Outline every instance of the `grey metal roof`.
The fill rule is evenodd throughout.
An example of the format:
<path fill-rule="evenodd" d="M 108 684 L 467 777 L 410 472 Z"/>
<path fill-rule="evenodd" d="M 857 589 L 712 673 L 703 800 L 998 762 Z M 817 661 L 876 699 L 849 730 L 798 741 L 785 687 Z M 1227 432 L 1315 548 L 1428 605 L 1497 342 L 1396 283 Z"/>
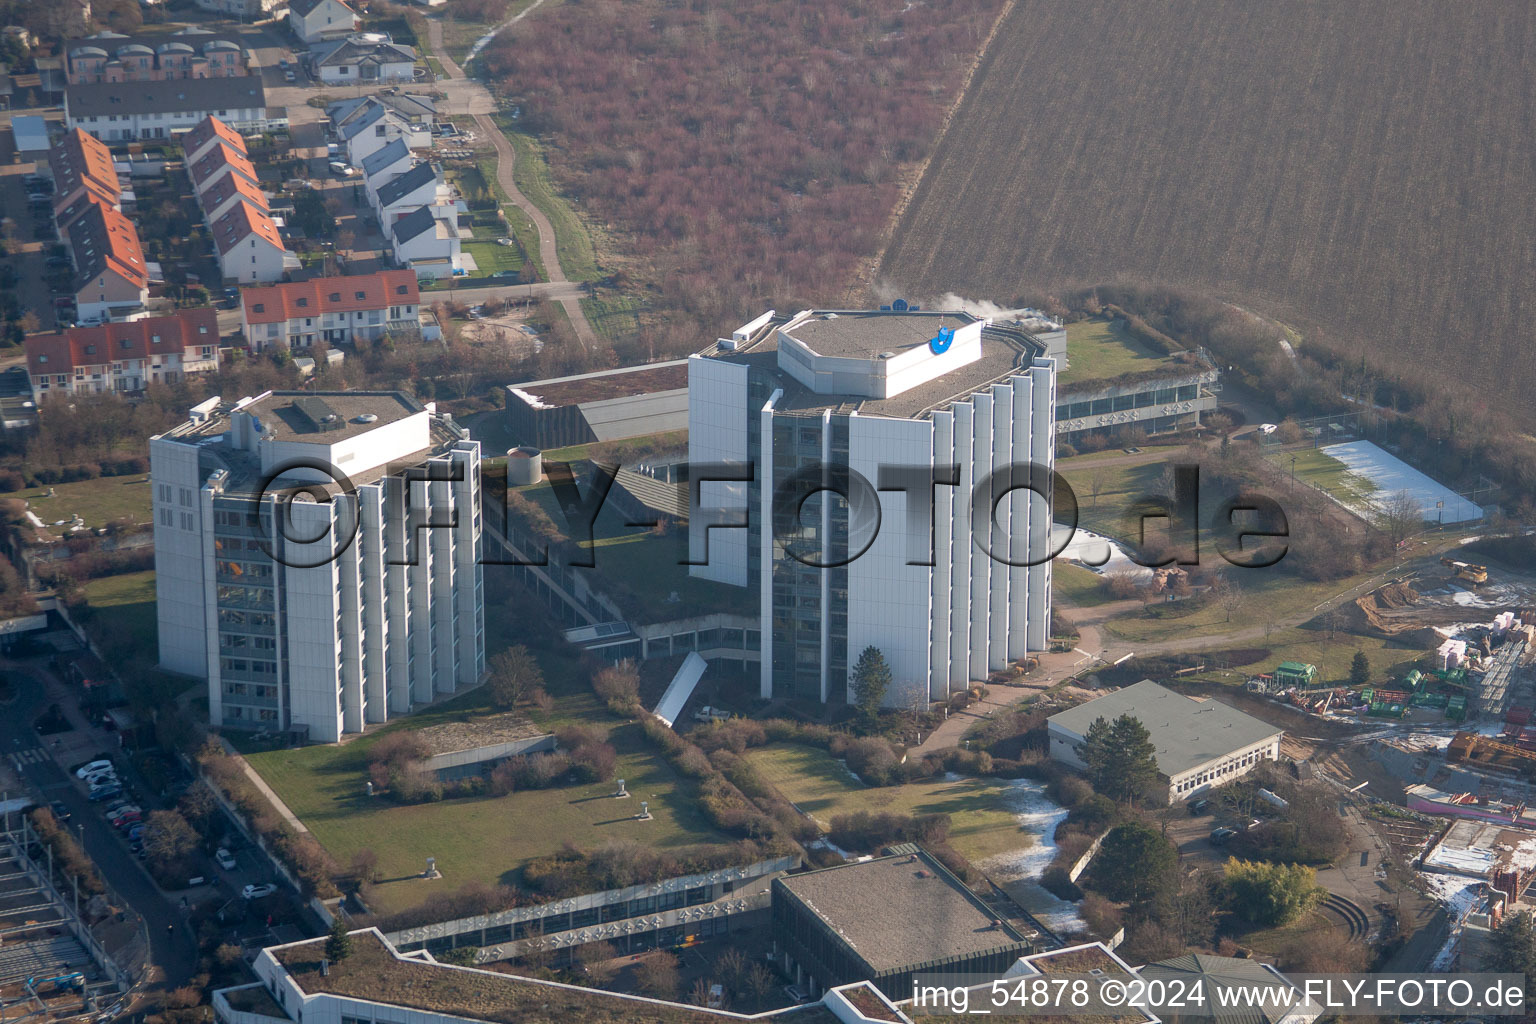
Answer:
<path fill-rule="evenodd" d="M 423 206 L 402 217 L 393 224 L 393 237 L 398 241 L 407 241 L 414 238 L 427 231 L 433 230 L 435 226 L 435 218 L 430 208 Z"/>
<path fill-rule="evenodd" d="M 380 207 L 387 207 L 399 201 L 423 186 L 437 180 L 437 172 L 431 164 L 421 163 L 387 183 L 377 191 Z"/>
<path fill-rule="evenodd" d="M 819 919 L 877 974 L 1003 949 L 1018 949 L 1022 956 L 1029 944 L 1005 924 L 994 924 L 994 915 L 926 852 L 919 851 L 781 877 L 774 882 Z"/>
<path fill-rule="evenodd" d="M 398 137 L 363 159 L 363 169 L 366 176 L 370 178 L 375 174 L 402 159 L 410 158 L 410 151 L 403 139 Z"/>
<path fill-rule="evenodd" d="M 1049 722 L 1083 737 L 1095 720 L 1102 717 L 1109 722 L 1126 713 L 1139 720 L 1149 732 L 1157 751 L 1158 768 L 1164 775 L 1173 776 L 1283 732 L 1281 728 L 1244 713 L 1216 699 L 1200 701 L 1174 692 L 1148 679 L 1050 717 Z"/>
<path fill-rule="evenodd" d="M 1199 954 L 1187 954 L 1146 965 L 1139 972 L 1144 979 L 1183 980 L 1190 982 L 1203 978 L 1207 1004 L 1199 1010 L 1199 1020 L 1218 1021 L 1222 1024 L 1276 1024 L 1296 1009 L 1276 999 L 1266 1002 L 1261 996 L 1278 996 L 1282 977 L 1262 963 L 1254 960 Z M 1246 988 L 1258 988 L 1255 1001 L 1260 1005 L 1226 1006 L 1221 998 L 1214 995 L 1214 990 L 1231 991 Z M 1162 1011 L 1171 1023 L 1179 1019 Z M 1245 998 L 1225 1000 L 1232 1002 L 1247 1002 Z"/>
<path fill-rule="evenodd" d="M 355 37 L 344 41 L 316 60 L 316 66 L 348 66 L 363 63 L 414 63 L 416 56 L 413 48 L 390 42 L 362 40 Z"/>
<path fill-rule="evenodd" d="M 266 108 L 265 94 L 259 75 L 156 81 L 135 81 L 69 85 L 66 90 L 66 107 L 71 117 L 179 112 L 202 112 Z"/>

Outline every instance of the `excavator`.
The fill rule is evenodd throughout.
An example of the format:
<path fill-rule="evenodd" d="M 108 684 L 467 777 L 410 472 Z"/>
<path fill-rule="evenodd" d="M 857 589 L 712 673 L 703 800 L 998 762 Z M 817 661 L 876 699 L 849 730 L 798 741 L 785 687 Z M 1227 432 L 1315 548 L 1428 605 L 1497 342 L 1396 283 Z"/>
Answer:
<path fill-rule="evenodd" d="M 1452 569 L 1454 578 L 1468 582 L 1476 586 L 1487 583 L 1489 576 L 1487 566 L 1446 558 L 1442 558 L 1440 563 Z"/>

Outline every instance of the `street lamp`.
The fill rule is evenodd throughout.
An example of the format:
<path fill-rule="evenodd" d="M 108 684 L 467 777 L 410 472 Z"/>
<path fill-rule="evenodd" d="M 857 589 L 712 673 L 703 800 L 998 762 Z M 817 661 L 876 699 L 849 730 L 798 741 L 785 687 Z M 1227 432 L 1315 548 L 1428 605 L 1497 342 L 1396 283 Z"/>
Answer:
<path fill-rule="evenodd" d="M 1290 458 L 1291 464 L 1291 486 L 1294 491 L 1295 485 L 1295 466 L 1297 459 L 1297 455 L 1293 453 Z"/>

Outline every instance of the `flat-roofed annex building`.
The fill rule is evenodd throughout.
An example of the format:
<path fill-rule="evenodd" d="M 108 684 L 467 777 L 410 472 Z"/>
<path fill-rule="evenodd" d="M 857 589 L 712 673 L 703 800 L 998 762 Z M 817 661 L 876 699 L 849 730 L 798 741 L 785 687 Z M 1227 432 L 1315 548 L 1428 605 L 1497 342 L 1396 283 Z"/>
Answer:
<path fill-rule="evenodd" d="M 761 696 L 847 702 L 852 668 L 866 645 L 881 650 L 894 675 L 885 701 L 895 705 L 919 696 L 938 701 L 1048 643 L 1050 592 L 1048 479 L 1035 481 L 1044 496 L 1018 486 L 997 497 L 991 524 L 972 522 L 972 498 L 980 484 L 1007 480 L 1008 466 L 1053 467 L 1054 364 L 1033 334 L 1021 328 L 1000 326 L 962 311 L 895 310 L 808 310 L 786 317 L 769 312 L 689 359 L 689 464 L 735 463 L 755 469 L 749 483 L 701 483 L 698 507 L 747 520 L 746 528 L 709 528 L 711 514 L 690 518 L 690 574 L 758 592 L 762 627 Z M 801 504 L 798 522 L 775 522 L 774 491 L 785 481 L 823 466 L 848 469 L 876 488 L 889 469 L 923 474 L 955 466 L 958 483 L 915 490 L 923 514 L 909 520 L 909 494 L 900 489 L 879 491 L 877 509 L 818 492 Z"/>
<path fill-rule="evenodd" d="M 1262 761 L 1276 761 L 1283 730 L 1213 698 L 1202 700 L 1182 695 L 1147 679 L 1048 718 L 1049 748 L 1052 758 L 1077 768 L 1086 767 L 1078 751 L 1094 721 L 1101 717 L 1110 722 L 1124 714 L 1137 719 L 1149 732 L 1156 751 L 1159 773 L 1168 784 L 1168 803 L 1184 801 L 1246 774 Z"/>
<path fill-rule="evenodd" d="M 194 407 L 188 421 L 151 440 L 160 662 L 165 669 L 206 678 L 213 726 L 282 731 L 330 742 L 479 681 L 485 669 L 479 445 L 449 418 L 399 392 L 353 392 L 269 392 L 231 404 L 214 399 Z"/>
<path fill-rule="evenodd" d="M 913 978 L 918 974 L 990 974 L 999 977 L 1031 949 L 1029 940 L 1000 919 L 935 858 L 914 846 L 898 847 L 886 856 L 777 878 L 772 883 L 773 939 L 780 966 L 794 978 L 796 986 L 811 994 L 854 981 L 869 981 L 893 999 L 910 998 Z"/>

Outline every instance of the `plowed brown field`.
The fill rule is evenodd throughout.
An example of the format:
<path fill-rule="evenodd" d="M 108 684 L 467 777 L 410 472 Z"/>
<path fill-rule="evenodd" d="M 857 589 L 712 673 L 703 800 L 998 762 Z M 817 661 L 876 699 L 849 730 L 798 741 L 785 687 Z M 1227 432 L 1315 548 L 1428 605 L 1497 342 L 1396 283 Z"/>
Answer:
<path fill-rule="evenodd" d="M 1304 3 L 1282 0 L 1020 0 L 1003 24 L 886 250 L 877 280 L 896 292 L 930 300 L 944 292 L 1005 302 L 1021 294 L 1124 277 L 1206 288 L 1221 296 L 1325 332 L 1333 342 L 1402 358 L 1448 362 L 1448 371 L 1507 396 L 1528 396 L 1536 349 L 1530 340 L 1536 307 L 1536 5 L 1526 0 L 1345 0 Z"/>

